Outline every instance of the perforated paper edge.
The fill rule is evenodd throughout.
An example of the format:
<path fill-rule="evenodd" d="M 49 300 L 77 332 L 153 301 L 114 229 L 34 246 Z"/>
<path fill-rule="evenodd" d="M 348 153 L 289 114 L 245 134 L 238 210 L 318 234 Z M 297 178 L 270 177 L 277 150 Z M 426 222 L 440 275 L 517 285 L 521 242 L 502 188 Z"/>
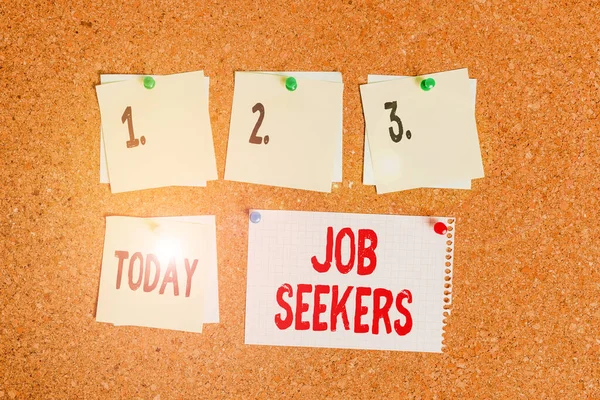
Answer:
<path fill-rule="evenodd" d="M 442 340 L 441 345 L 442 351 L 446 351 L 446 326 L 451 312 L 452 306 L 453 277 L 454 255 L 455 229 L 456 218 L 450 217 L 445 221 L 448 230 L 446 234 L 446 250 L 444 270 L 444 286 L 443 290 L 444 298 L 444 304 L 442 314 Z"/>

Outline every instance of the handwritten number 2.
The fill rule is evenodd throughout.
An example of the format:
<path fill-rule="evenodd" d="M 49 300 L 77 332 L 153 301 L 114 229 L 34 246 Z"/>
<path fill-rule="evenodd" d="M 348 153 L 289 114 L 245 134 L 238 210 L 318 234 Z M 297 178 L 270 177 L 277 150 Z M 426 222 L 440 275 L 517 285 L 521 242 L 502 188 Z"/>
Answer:
<path fill-rule="evenodd" d="M 259 117 L 252 131 L 249 141 L 249 143 L 254 144 L 263 144 L 263 138 L 256 135 L 263 121 L 265 113 L 265 109 L 263 103 L 257 103 L 253 106 L 252 111 L 254 113 L 259 112 Z M 268 144 L 269 140 L 269 136 L 265 134 L 264 139 L 264 144 Z"/>
<path fill-rule="evenodd" d="M 389 133 L 392 141 L 396 143 L 401 141 L 403 134 L 403 126 L 400 118 L 396 115 L 397 105 L 397 101 L 387 102 L 383 105 L 386 110 L 390 110 L 390 121 L 395 122 L 398 126 L 398 133 L 395 135 L 393 127 L 389 127 Z M 409 139 L 411 138 L 411 134 L 410 130 L 406 130 L 406 138 Z"/>
<path fill-rule="evenodd" d="M 125 110 L 122 116 L 122 123 L 126 123 L 124 122 L 127 121 L 128 130 L 129 134 L 129 139 L 130 140 L 126 141 L 127 148 L 133 148 L 138 146 L 141 139 L 142 146 L 146 143 L 145 137 L 141 136 L 139 141 L 134 135 L 131 106 L 128 106 Z"/>

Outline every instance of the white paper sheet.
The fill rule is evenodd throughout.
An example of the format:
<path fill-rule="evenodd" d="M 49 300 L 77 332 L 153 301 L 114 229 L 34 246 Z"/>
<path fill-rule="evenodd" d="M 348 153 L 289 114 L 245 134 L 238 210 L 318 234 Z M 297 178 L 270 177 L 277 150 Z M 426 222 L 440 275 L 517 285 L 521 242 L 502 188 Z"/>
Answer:
<path fill-rule="evenodd" d="M 454 236 L 454 220 L 446 217 L 422 217 L 306 212 L 253 210 L 262 216 L 259 223 L 249 222 L 249 236 L 245 343 L 250 344 L 436 352 L 442 351 L 442 341 L 444 304 L 451 304 L 451 295 L 444 296 L 445 284 L 451 285 L 451 268 L 446 274 L 446 262 L 451 263 L 453 254 L 453 238 L 435 233 L 432 225 L 441 221 L 448 226 L 450 236 Z M 335 239 L 342 228 L 350 228 L 355 238 L 355 246 L 360 247 L 360 230 L 367 233 L 371 230 L 377 237 L 375 269 L 369 274 L 359 275 L 357 264 L 347 273 L 340 273 L 337 267 Z M 346 304 L 349 329 L 345 329 L 343 313 L 336 316 L 337 328 L 332 332 L 330 313 L 333 306 L 333 292 L 336 285 L 340 298 L 349 287 L 353 287 Z M 367 325 L 368 332 L 356 333 L 355 316 L 357 287 L 371 289 L 372 294 L 361 296 L 362 306 L 368 308 L 357 325 Z M 332 227 L 333 244 L 331 266 L 327 272 L 316 272 L 311 260 L 314 255 L 318 263 L 325 263 L 328 227 Z M 309 323 L 308 330 L 297 329 L 297 293 L 299 285 L 312 284 L 311 292 L 303 294 L 300 306 L 304 303 L 308 310 L 302 314 L 301 320 Z M 374 297 L 380 300 L 379 309 L 386 304 L 388 298 L 381 294 L 388 292 L 394 298 L 387 313 L 391 329 L 388 333 L 384 316 L 373 323 Z M 314 294 L 318 284 L 320 293 L 329 287 L 329 293 L 319 295 L 320 303 L 327 308 L 319 316 L 318 324 L 327 323 L 326 329 L 319 331 L 314 330 Z M 349 264 L 350 238 L 346 235 L 339 245 L 342 264 Z M 289 327 L 288 311 L 278 301 L 289 305 L 294 320 Z M 361 247 L 370 248 L 373 242 L 367 238 Z M 371 258 L 367 257 L 363 271 L 369 267 Z M 358 249 L 353 263 L 359 263 Z M 403 312 L 396 304 L 399 296 Z M 288 295 L 290 287 L 293 292 L 292 297 Z M 399 332 L 394 322 L 398 320 Z M 408 303 L 408 291 L 412 302 Z M 406 312 L 412 321 L 410 326 Z M 373 333 L 376 325 L 379 333 Z"/>

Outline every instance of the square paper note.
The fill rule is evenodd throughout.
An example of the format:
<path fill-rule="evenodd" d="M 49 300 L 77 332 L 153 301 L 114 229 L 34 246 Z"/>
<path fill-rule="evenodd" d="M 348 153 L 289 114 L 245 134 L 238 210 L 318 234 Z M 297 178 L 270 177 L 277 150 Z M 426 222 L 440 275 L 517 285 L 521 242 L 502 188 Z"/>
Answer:
<path fill-rule="evenodd" d="M 104 137 L 102 127 L 100 129 L 100 183 L 110 183 L 108 172 L 104 143 Z M 128 74 L 101 74 L 100 77 L 101 84 L 105 84 L 134 79 L 139 81 L 144 78 L 144 75 Z M 206 102 L 208 107 L 208 100 L 210 77 L 204 77 L 206 88 L 205 94 L 207 98 Z M 184 186 L 206 186 L 206 181 L 198 181 L 190 182 Z"/>
<path fill-rule="evenodd" d="M 365 136 L 363 164 L 363 185 L 375 185 L 375 181 L 369 145 L 368 136 L 365 129 Z M 471 180 L 462 180 L 460 181 L 445 182 L 435 187 L 436 188 L 459 189 L 471 189 Z M 397 79 L 416 78 L 416 77 L 399 76 L 389 75 L 368 75 L 368 83 L 375 83 Z M 472 91 L 472 104 L 473 114 L 475 114 L 476 100 L 476 93 L 477 79 L 469 79 L 470 87 Z"/>
<path fill-rule="evenodd" d="M 454 220 L 450 218 L 253 210 L 249 224 L 249 240 L 245 343 L 252 344 L 436 352 L 441 352 L 445 307 L 451 304 L 451 269 L 453 252 Z"/>
<path fill-rule="evenodd" d="M 309 79 L 298 76 L 296 90 L 290 91 L 285 88 L 285 76 L 266 73 L 237 72 L 235 76 L 235 86 L 226 164 L 225 179 L 229 180 L 325 192 L 330 192 L 339 148 L 343 84 L 339 82 Z"/>
<path fill-rule="evenodd" d="M 218 322 L 218 298 L 215 306 L 216 289 L 207 286 L 216 284 L 215 231 L 210 221 L 186 222 L 173 218 L 140 218 L 111 216 L 106 218 L 106 232 L 96 321 L 124 325 L 144 326 L 195 332 L 202 332 L 203 322 Z"/>
<path fill-rule="evenodd" d="M 207 101 L 207 86 L 202 71 L 196 72 L 154 77 L 156 84 L 153 89 L 146 89 L 140 78 L 100 85 L 96 87 L 100 108 L 105 151 L 112 192 L 115 193 L 157 187 L 202 185 L 205 181 L 217 179 L 216 164 Z"/>
<path fill-rule="evenodd" d="M 361 85 L 361 93 L 375 181 L 378 194 L 421 187 L 439 187 L 449 183 L 462 182 L 484 176 L 473 106 L 472 94 L 467 69 L 427 75 L 436 81 L 435 87 L 429 91 L 422 90 L 420 84 L 421 78 L 396 79 L 382 82 Z"/>

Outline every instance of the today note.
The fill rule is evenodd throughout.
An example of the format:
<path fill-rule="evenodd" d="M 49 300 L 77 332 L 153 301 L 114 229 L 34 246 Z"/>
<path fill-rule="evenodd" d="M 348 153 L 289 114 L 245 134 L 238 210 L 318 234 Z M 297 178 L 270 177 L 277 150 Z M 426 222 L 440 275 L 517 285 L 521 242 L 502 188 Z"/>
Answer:
<path fill-rule="evenodd" d="M 117 325 L 130 325 L 172 329 L 201 333 L 206 314 L 211 314 L 209 322 L 214 322 L 215 297 L 207 293 L 217 294 L 215 290 L 210 290 L 208 285 L 216 284 L 216 269 L 212 268 L 216 261 L 216 254 L 212 251 L 215 232 L 209 224 L 189 222 L 168 218 L 140 218 L 111 216 L 106 218 L 106 231 L 96 320 L 100 322 L 108 322 Z M 208 312 L 205 302 L 211 302 Z M 216 310 L 218 322 L 218 297 Z"/>

